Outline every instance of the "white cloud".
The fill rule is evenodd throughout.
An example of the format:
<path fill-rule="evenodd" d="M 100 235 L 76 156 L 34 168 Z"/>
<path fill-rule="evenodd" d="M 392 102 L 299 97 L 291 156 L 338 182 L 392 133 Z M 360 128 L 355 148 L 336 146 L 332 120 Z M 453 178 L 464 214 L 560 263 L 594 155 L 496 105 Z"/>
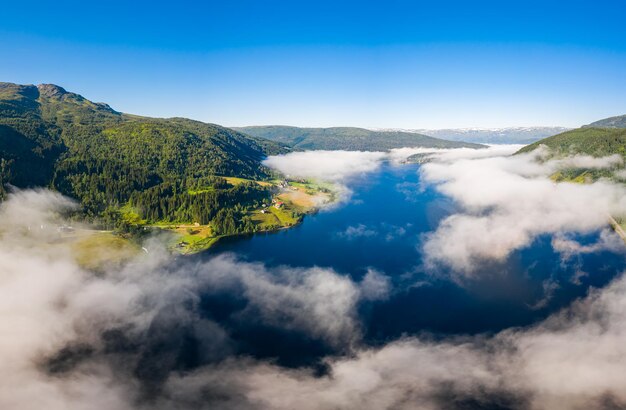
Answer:
<path fill-rule="evenodd" d="M 232 257 L 219 256 L 206 265 L 201 265 L 197 270 L 198 280 L 211 290 L 231 289 L 236 292 L 241 292 L 248 299 L 254 315 L 258 315 L 261 321 L 287 329 L 303 330 L 311 336 L 324 339 L 332 344 L 348 344 L 358 337 L 359 331 L 355 318 L 354 309 L 359 297 L 359 288 L 352 281 L 329 270 L 320 268 L 304 269 L 283 268 L 269 271 L 260 264 L 247 264 L 238 262 Z"/>
<path fill-rule="evenodd" d="M 0 206 L 0 361 L 0 408 L 92 410 L 117 409 L 329 409 L 436 409 L 463 406 L 545 409 L 618 408 L 626 406 L 626 278 L 621 276 L 605 289 L 596 290 L 567 309 L 532 327 L 502 331 L 496 335 L 442 339 L 410 336 L 375 347 L 362 345 L 358 306 L 360 302 L 390 298 L 390 278 L 372 270 L 358 283 L 327 269 L 275 268 L 240 261 L 232 255 L 187 264 L 156 251 L 120 267 L 95 274 L 77 266 L 71 247 L 59 240 L 55 229 L 41 229 L 64 222 L 57 212 L 73 205 L 58 195 L 42 192 L 18 192 Z M 521 245 L 539 232 L 555 232 L 555 248 L 564 253 L 589 252 L 614 244 L 609 230 L 594 245 L 578 245 L 564 232 L 594 230 L 607 224 L 603 211 L 610 212 L 624 200 L 622 188 L 602 181 L 593 185 L 552 184 L 529 159 L 496 157 L 429 164 L 426 170 L 442 189 L 465 207 L 466 213 L 457 216 L 463 224 L 482 229 L 482 235 L 461 235 L 450 223 L 442 225 L 440 235 L 469 242 L 454 244 L 454 252 L 442 254 L 452 260 L 464 254 L 470 262 L 478 255 L 494 256 L 484 249 L 499 247 L 498 241 L 484 239 L 485 231 L 504 241 L 502 254 Z M 274 328 L 295 331 L 334 346 L 345 346 L 344 355 L 327 357 L 328 374 L 321 376 L 308 369 L 292 369 L 237 354 L 228 328 L 197 314 L 205 295 L 214 292 L 235 295 L 246 302 L 234 320 L 251 320 Z M 149 356 L 182 340 L 187 325 L 199 339 L 198 353 L 219 358 L 181 372 L 167 367 L 178 358 Z M 45 364 L 69 346 L 88 347 L 79 359 L 66 370 L 52 375 Z M 137 372 L 153 375 L 163 372 L 163 386 L 146 386 Z M 124 349 L 109 351 L 104 334 L 117 331 Z"/>
<path fill-rule="evenodd" d="M 347 239 L 352 240 L 358 238 L 364 238 L 373 237 L 378 235 L 377 231 L 363 224 L 359 224 L 354 226 L 349 226 L 344 230 L 337 233 L 338 237 Z"/>
<path fill-rule="evenodd" d="M 415 154 L 422 154 L 431 159 L 435 159 L 439 161 L 453 161 L 463 159 L 471 159 L 486 158 L 513 154 L 523 147 L 523 145 L 511 144 L 502 144 L 500 145 L 490 145 L 486 148 L 481 149 L 465 148 L 402 148 L 390 150 L 389 157 L 393 162 L 400 162 Z"/>
<path fill-rule="evenodd" d="M 391 285 L 389 277 L 373 269 L 369 269 L 368 271 L 361 281 L 360 286 L 361 298 L 365 300 L 383 300 L 387 298 L 391 289 Z"/>
<path fill-rule="evenodd" d="M 303 152 L 295 152 L 284 155 L 276 156 L 270 156 L 264 161 L 264 165 L 273 168 L 290 177 L 311 178 L 334 182 L 343 182 L 352 177 L 368 173 L 378 169 L 382 160 L 386 157 L 386 153 L 380 152 L 340 151 L 307 151 Z"/>
<path fill-rule="evenodd" d="M 614 173 L 617 178 L 624 180 L 626 180 L 626 169 L 622 169 L 620 170 L 619 170 Z"/>
<path fill-rule="evenodd" d="M 403 226 L 385 223 L 379 223 L 381 224 L 371 225 L 359 224 L 348 226 L 346 229 L 336 233 L 336 237 L 348 240 L 354 240 L 358 238 L 375 238 L 382 237 L 386 242 L 390 242 L 406 236 L 407 230 L 412 224 L 408 223 Z"/>
<path fill-rule="evenodd" d="M 449 149 L 410 147 L 393 149 L 388 152 L 348 151 L 316 151 L 294 152 L 288 154 L 268 157 L 263 163 L 267 166 L 276 170 L 290 177 L 317 179 L 330 182 L 345 183 L 351 178 L 369 173 L 378 169 L 384 160 L 396 164 L 398 164 L 415 154 L 423 154 L 440 161 L 453 161 L 461 159 L 468 159 L 485 158 L 512 154 L 520 149 L 523 145 L 493 145 L 483 149 L 460 148 Z"/>
<path fill-rule="evenodd" d="M 478 336 L 445 341 L 427 341 L 416 338 L 407 338 L 389 343 L 380 348 L 361 350 L 351 357 L 329 359 L 330 375 L 316 378 L 307 371 L 287 370 L 261 363 L 199 370 L 189 377 L 172 377 L 169 387 L 174 391 L 182 388 L 185 395 L 191 393 L 183 387 L 191 380 L 195 394 L 218 373 L 226 383 L 239 386 L 258 408 L 319 410 L 328 408 L 361 409 L 427 409 L 451 408 L 464 403 L 470 408 L 488 408 L 493 407 L 545 409 L 622 408 L 626 402 L 626 346 L 623 342 L 626 332 L 626 281 L 622 277 L 605 290 L 596 292 L 564 311 L 531 328 L 507 330 L 492 337 Z"/>
<path fill-rule="evenodd" d="M 553 249 L 560 253 L 564 259 L 568 259 L 576 255 L 594 253 L 602 251 L 606 251 L 619 252 L 624 251 L 624 242 L 612 229 L 608 228 L 602 230 L 597 241 L 590 244 L 582 244 L 574 239 L 570 235 L 563 233 L 558 233 L 553 237 L 551 242 Z"/>
<path fill-rule="evenodd" d="M 548 176 L 560 168 L 573 166 L 604 167 L 610 168 L 619 162 L 613 157 L 599 158 L 575 157 L 564 159 L 538 161 L 544 155 L 541 151 L 513 156 L 499 156 L 488 158 L 452 160 L 444 159 L 426 164 L 421 167 L 422 181 L 436 184 L 439 191 L 455 200 L 465 210 L 443 220 L 435 232 L 427 237 L 424 246 L 428 264 L 445 263 L 462 275 L 471 276 L 483 260 L 503 260 L 513 251 L 527 246 L 539 235 L 571 232 L 576 233 L 589 233 L 607 227 L 608 215 L 621 215 L 626 213 L 626 190 L 623 185 L 601 180 L 592 184 L 554 183 Z"/>
<path fill-rule="evenodd" d="M 206 262 L 194 264 L 175 262 L 153 242 L 150 255 L 142 255 L 118 269 L 107 269 L 96 274 L 77 266 L 71 241 L 61 240 L 55 227 L 64 222 L 58 213 L 72 206 L 71 202 L 57 194 L 44 191 L 23 191 L 12 195 L 0 207 L 0 322 L 0 354 L 0 408 L 41 409 L 131 409 L 139 394 L 139 382 L 131 372 L 139 358 L 132 355 L 125 359 L 122 353 L 103 355 L 103 333 L 116 328 L 133 343 L 149 343 L 157 322 L 166 329 L 153 337 L 162 338 L 175 337 L 181 326 L 187 324 L 199 335 L 203 355 L 222 355 L 229 350 L 228 333 L 214 322 L 195 313 L 203 295 L 222 293 L 244 299 L 246 303 L 238 319 L 296 332 L 340 349 L 349 347 L 360 338 L 360 325 L 356 317 L 356 306 L 362 295 L 372 298 L 384 291 L 384 281 L 372 273 L 362 285 L 326 269 L 265 268 L 262 264 L 241 263 L 232 256 L 218 256 Z M 86 346 L 85 360 L 71 366 L 69 374 L 52 375 L 46 371 L 47 362 L 69 346 Z"/>

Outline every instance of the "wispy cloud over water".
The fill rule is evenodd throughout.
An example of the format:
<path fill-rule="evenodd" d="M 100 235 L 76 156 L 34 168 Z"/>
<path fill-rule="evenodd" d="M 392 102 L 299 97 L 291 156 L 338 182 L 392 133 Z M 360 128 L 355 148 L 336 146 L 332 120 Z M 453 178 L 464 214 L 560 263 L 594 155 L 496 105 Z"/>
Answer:
<path fill-rule="evenodd" d="M 27 409 L 306 409 L 403 409 L 484 408 L 541 409 L 618 408 L 626 405 L 626 307 L 626 280 L 622 277 L 534 325 L 501 331 L 491 335 L 434 337 L 412 333 L 371 344 L 365 337 L 368 303 L 385 303 L 401 291 L 386 273 L 371 269 L 355 280 L 327 268 L 268 267 L 260 263 L 245 262 L 232 253 L 202 260 L 177 259 L 160 250 L 158 241 L 150 242 L 151 251 L 119 265 L 106 266 L 95 273 L 79 265 L 72 247 L 41 226 L 56 226 L 65 222 L 61 214 L 75 205 L 71 201 L 46 191 L 18 191 L 0 206 L 0 325 L 0 386 L 0 407 Z M 624 209 L 624 188 L 604 180 L 589 185 L 555 184 L 547 177 L 562 165 L 551 161 L 537 161 L 537 154 L 510 157 L 494 150 L 483 150 L 478 157 L 434 151 L 432 160 L 421 167 L 423 180 L 457 201 L 461 211 L 448 218 L 427 237 L 424 248 L 432 264 L 453 266 L 459 274 L 477 278 L 480 261 L 503 258 L 544 233 L 553 234 L 551 245 L 565 259 L 606 248 L 619 252 L 619 240 L 606 228 L 607 215 Z M 385 158 L 379 157 L 333 170 L 339 181 L 370 169 Z M 353 226 L 353 232 L 375 232 L 378 240 L 393 232 L 395 240 L 405 240 L 400 226 Z M 568 159 L 584 166 L 613 167 L 616 159 Z M 594 243 L 580 242 L 575 234 L 602 231 Z M 418 310 L 402 317 L 428 314 Z"/>
<path fill-rule="evenodd" d="M 586 233 L 598 231 L 607 226 L 609 215 L 620 215 L 626 213 L 626 187 L 603 179 L 590 184 L 556 183 L 548 177 L 558 170 L 575 167 L 597 169 L 610 168 L 621 164 L 621 158 L 615 156 L 600 158 L 577 156 L 561 159 L 547 159 L 544 150 L 531 153 L 512 156 L 499 155 L 483 158 L 451 158 L 445 155 L 433 157 L 433 161 L 423 165 L 420 170 L 423 181 L 436 185 L 438 190 L 456 201 L 462 208 L 462 212 L 453 214 L 442 222 L 435 232 L 428 236 L 424 248 L 430 263 L 445 263 L 464 275 L 473 275 L 482 260 L 503 260 L 513 251 L 527 246 L 541 234 Z"/>

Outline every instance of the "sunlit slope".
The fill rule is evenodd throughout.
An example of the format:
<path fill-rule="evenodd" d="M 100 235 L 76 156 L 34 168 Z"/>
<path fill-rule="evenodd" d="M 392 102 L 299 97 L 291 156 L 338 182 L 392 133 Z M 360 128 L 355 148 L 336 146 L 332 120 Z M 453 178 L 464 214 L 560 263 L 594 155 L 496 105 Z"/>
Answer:
<path fill-rule="evenodd" d="M 594 122 L 584 127 L 593 127 L 616 128 L 626 128 L 626 115 L 617 116 L 611 117 Z"/>
<path fill-rule="evenodd" d="M 541 145 L 545 145 L 559 155 L 580 154 L 585 154 L 597 157 L 619 154 L 626 158 L 626 129 L 622 128 L 598 128 L 586 127 L 569 131 L 550 137 L 541 140 L 522 148 L 519 152 L 529 152 L 535 149 Z"/>
<path fill-rule="evenodd" d="M 166 184 L 169 190 L 181 187 L 212 184 L 210 178 L 217 176 L 235 176 L 249 178 L 265 178 L 268 170 L 260 164 L 267 154 L 285 152 L 275 143 L 248 136 L 224 127 L 181 118 L 161 119 L 142 117 L 121 113 L 102 103 L 96 103 L 55 85 L 45 84 L 37 86 L 0 83 L 0 183 L 23 187 L 44 186 L 54 188 L 79 200 L 87 212 L 96 215 L 109 207 L 122 205 L 134 194 Z"/>

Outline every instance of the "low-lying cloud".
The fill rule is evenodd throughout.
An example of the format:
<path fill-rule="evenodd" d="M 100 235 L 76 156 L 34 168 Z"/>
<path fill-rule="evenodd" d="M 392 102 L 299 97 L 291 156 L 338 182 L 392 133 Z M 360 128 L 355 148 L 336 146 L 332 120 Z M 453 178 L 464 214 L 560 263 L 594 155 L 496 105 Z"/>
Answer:
<path fill-rule="evenodd" d="M 229 377 L 251 387 L 248 395 L 263 407 L 279 409 L 297 408 L 310 409 L 348 408 L 373 409 L 509 408 L 522 409 L 623 408 L 626 404 L 626 348 L 622 342 L 626 331 L 626 281 L 622 278 L 603 291 L 596 292 L 564 311 L 531 328 L 505 331 L 491 337 L 476 337 L 439 342 L 408 338 L 392 342 L 381 348 L 360 350 L 355 357 L 330 360 L 331 375 L 318 378 L 301 371 L 286 372 L 264 365 L 246 374 L 237 371 Z"/>
<path fill-rule="evenodd" d="M 597 240 L 591 243 L 582 243 L 566 233 L 557 233 L 552 239 L 551 244 L 553 249 L 561 254 L 564 259 L 569 259 L 577 255 L 593 253 L 604 251 L 620 252 L 624 252 L 624 242 L 610 227 L 602 230 Z"/>
<path fill-rule="evenodd" d="M 472 276 L 483 261 L 503 261 L 512 252 L 530 245 L 539 235 L 569 233 L 586 234 L 598 231 L 607 226 L 609 215 L 623 215 L 626 211 L 626 186 L 601 179 L 591 184 L 556 183 L 550 179 L 550 175 L 559 170 L 571 168 L 608 169 L 622 164 L 622 157 L 614 156 L 599 158 L 577 156 L 561 159 L 546 159 L 545 148 L 535 152 L 513 156 L 495 156 L 483 158 L 451 158 L 445 155 L 433 157 L 433 161 L 423 165 L 420 170 L 423 182 L 436 185 L 438 190 L 456 201 L 462 208 L 464 212 L 454 214 L 443 220 L 435 232 L 427 236 L 423 246 L 429 264 L 443 263 L 453 268 L 458 274 Z"/>
<path fill-rule="evenodd" d="M 335 234 L 339 238 L 349 240 L 375 238 L 382 238 L 385 242 L 390 242 L 404 237 L 407 232 L 407 228 L 411 227 L 411 223 L 404 224 L 403 226 L 386 223 L 380 223 L 371 225 L 361 224 L 351 225 Z"/>
<path fill-rule="evenodd" d="M 359 224 L 354 226 L 349 226 L 344 230 L 337 233 L 338 237 L 347 239 L 348 240 L 352 240 L 358 238 L 368 238 L 377 236 L 378 234 L 377 230 L 372 229 L 367 226 L 363 224 Z"/>
<path fill-rule="evenodd" d="M 356 310 L 359 301 L 385 297 L 389 287 L 383 275 L 373 272 L 361 284 L 327 269 L 266 268 L 261 264 L 240 262 L 232 255 L 221 255 L 204 262 L 179 261 L 167 255 L 158 243 L 150 243 L 151 254 L 140 254 L 120 268 L 91 272 L 79 266 L 73 251 L 73 236 L 60 234 L 57 228 L 65 223 L 60 214 L 71 209 L 75 204 L 60 195 L 44 191 L 24 191 L 13 194 L 0 207 L 0 335 L 0 362 L 0 408 L 41 409 L 112 409 L 141 408 L 143 401 L 156 397 L 151 391 L 185 368 L 185 351 L 197 352 L 192 362 L 206 366 L 236 357 L 236 351 L 255 351 L 245 331 L 277 332 L 304 340 L 304 345 L 317 344 L 324 351 L 349 351 L 360 338 L 360 326 Z"/>
<path fill-rule="evenodd" d="M 358 281 L 325 268 L 270 268 L 258 263 L 243 262 L 234 255 L 221 255 L 205 260 L 175 259 L 153 242 L 150 254 L 139 254 L 135 259 L 94 272 L 78 265 L 70 241 L 60 237 L 55 227 L 66 223 L 61 214 L 74 208 L 73 202 L 47 191 L 25 191 L 12 194 L 0 207 L 0 409 L 120 409 L 398 409 L 487 408 L 538 409 L 623 408 L 626 404 L 626 283 L 623 276 L 534 326 L 486 335 L 439 338 L 410 334 L 371 347 L 362 337 L 365 317 L 359 311 L 363 303 L 388 300 L 395 290 L 386 274 L 371 269 Z M 624 188 L 604 180 L 588 185 L 554 184 L 547 176 L 564 165 L 549 160 L 537 161 L 537 153 L 511 157 L 483 149 L 479 157 L 433 151 L 432 161 L 422 167 L 422 179 L 457 201 L 464 211 L 448 218 L 425 240 L 424 249 L 433 264 L 445 263 L 473 276 L 481 259 L 503 259 L 512 251 L 528 245 L 538 235 L 553 234 L 553 247 L 565 257 L 616 246 L 615 236 L 606 229 L 593 244 L 579 242 L 574 234 L 600 231 L 607 223 L 607 216 L 626 209 Z M 592 160 L 577 158 L 588 166 L 613 167 L 616 159 Z M 371 160 L 343 173 L 342 179 L 373 168 Z M 298 360 L 312 354 L 314 361 Z"/>
<path fill-rule="evenodd" d="M 289 177 L 304 178 L 310 178 L 333 182 L 344 182 L 350 178 L 371 172 L 379 168 L 381 161 L 388 155 L 383 152 L 349 151 L 307 151 L 303 152 L 295 152 L 278 156 L 269 156 L 263 164 L 277 170 Z"/>
<path fill-rule="evenodd" d="M 457 148 L 453 149 L 412 147 L 392 149 L 387 152 L 357 151 L 328 151 L 322 150 L 314 151 L 294 152 L 287 154 L 268 157 L 263 163 L 267 166 L 276 170 L 291 178 L 308 178 L 344 184 L 352 178 L 365 175 L 379 169 L 384 160 L 395 164 L 399 164 L 405 161 L 410 157 L 417 154 L 421 154 L 429 158 L 435 158 L 448 161 L 462 159 L 491 157 L 511 154 L 520 149 L 523 145 L 495 145 L 484 149 Z"/>

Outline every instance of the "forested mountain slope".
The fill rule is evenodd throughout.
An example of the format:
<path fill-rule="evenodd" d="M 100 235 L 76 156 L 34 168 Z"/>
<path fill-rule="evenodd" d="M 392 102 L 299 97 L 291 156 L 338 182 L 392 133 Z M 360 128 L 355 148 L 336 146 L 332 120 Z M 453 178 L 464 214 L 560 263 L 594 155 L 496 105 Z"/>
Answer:
<path fill-rule="evenodd" d="M 123 114 L 102 103 L 95 103 L 55 85 L 45 84 L 37 86 L 0 83 L 0 187 L 10 184 L 19 187 L 43 186 L 53 188 L 80 201 L 87 216 L 110 222 L 119 217 L 118 210 L 126 205 L 139 205 L 140 216 L 163 220 L 200 220 L 205 223 L 214 217 L 220 205 L 233 206 L 268 197 L 267 189 L 255 184 L 229 185 L 219 176 L 233 176 L 252 179 L 266 179 L 268 170 L 260 164 L 266 155 L 285 151 L 278 144 L 245 135 L 224 127 L 181 118 L 159 119 Z M 202 192 L 191 195 L 188 190 L 200 188 Z"/>
<path fill-rule="evenodd" d="M 604 119 L 597 121 L 585 126 L 585 127 L 589 127 L 620 128 L 626 128 L 626 115 L 619 115 L 621 116 L 616 116 Z"/>
<path fill-rule="evenodd" d="M 626 161 L 626 128 L 600 128 L 582 127 L 540 140 L 521 149 L 518 153 L 524 153 L 533 151 L 541 146 L 549 147 L 551 156 L 561 157 L 575 155 L 589 155 L 595 157 L 604 157 L 618 154 Z M 552 178 L 557 181 L 568 181 L 583 182 L 595 180 L 602 177 L 626 182 L 622 165 L 616 165 L 611 169 L 588 169 L 580 168 L 560 170 Z"/>
<path fill-rule="evenodd" d="M 545 145 L 558 154 L 566 155 L 571 154 L 585 154 L 597 157 L 605 156 L 615 154 L 620 154 L 626 158 L 626 128 L 598 128 L 584 127 L 572 130 L 557 135 L 540 140 L 521 149 L 519 152 L 530 152 L 541 145 Z"/>

